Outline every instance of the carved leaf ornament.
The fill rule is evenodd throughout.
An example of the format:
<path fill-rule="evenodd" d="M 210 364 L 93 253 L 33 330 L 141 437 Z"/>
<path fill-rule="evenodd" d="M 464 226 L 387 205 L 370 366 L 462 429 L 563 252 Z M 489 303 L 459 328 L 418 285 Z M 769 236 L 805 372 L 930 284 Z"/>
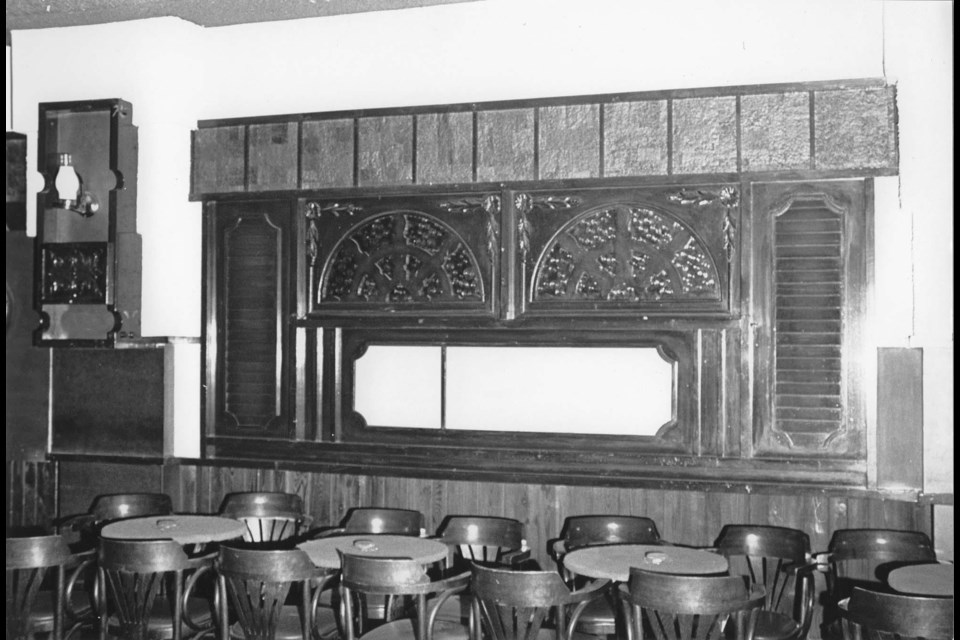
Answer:
<path fill-rule="evenodd" d="M 319 302 L 376 302 L 394 304 L 473 300 L 483 300 L 483 284 L 477 259 L 462 238 L 446 224 L 431 216 L 415 211 L 395 211 L 368 219 L 347 233 L 334 249 L 322 275 Z"/>
<path fill-rule="evenodd" d="M 669 214 L 646 206 L 618 204 L 588 211 L 576 217 L 558 231 L 547 244 L 536 266 L 533 295 L 535 300 L 579 300 L 637 302 L 656 301 L 668 299 L 715 300 L 721 298 L 720 283 L 716 266 L 702 242 L 687 225 Z"/>

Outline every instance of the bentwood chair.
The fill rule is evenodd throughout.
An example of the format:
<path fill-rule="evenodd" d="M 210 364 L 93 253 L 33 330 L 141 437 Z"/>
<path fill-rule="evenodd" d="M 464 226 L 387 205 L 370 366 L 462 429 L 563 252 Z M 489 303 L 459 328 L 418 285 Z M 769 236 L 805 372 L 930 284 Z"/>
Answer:
<path fill-rule="evenodd" d="M 448 545 L 451 551 L 449 566 L 469 572 L 472 561 L 521 568 L 538 568 L 530 558 L 530 550 L 525 547 L 523 524 L 518 520 L 503 517 L 452 515 L 446 517 L 438 529 L 436 539 Z M 463 593 L 451 598 L 438 614 L 441 619 L 457 621 L 469 618 L 469 589 Z"/>
<path fill-rule="evenodd" d="M 340 526 L 318 530 L 310 533 L 308 537 L 322 537 L 362 533 L 367 534 L 384 534 L 420 536 L 424 534 L 424 526 L 425 520 L 423 514 L 415 510 L 390 508 L 358 507 L 350 510 Z"/>
<path fill-rule="evenodd" d="M 571 551 L 588 546 L 616 544 L 662 544 L 656 524 L 652 519 L 640 516 L 614 515 L 582 515 L 567 517 L 559 538 L 552 543 L 550 550 L 560 573 L 571 586 L 578 586 L 583 584 L 564 567 L 563 560 L 564 556 Z M 611 592 L 608 598 L 592 602 L 580 617 L 576 632 L 592 635 L 609 635 L 617 633 L 617 622 L 615 594 Z"/>
<path fill-rule="evenodd" d="M 821 628 L 821 637 L 829 639 L 841 637 L 839 603 L 852 595 L 853 589 L 859 587 L 874 591 L 890 591 L 886 584 L 886 576 L 892 569 L 908 564 L 936 561 L 936 553 L 928 536 L 922 532 L 880 529 L 848 529 L 834 531 L 826 553 L 815 554 L 820 569 L 825 575 L 826 589 L 823 595 L 823 622 Z"/>
<path fill-rule="evenodd" d="M 217 562 L 218 584 L 218 620 L 221 640 L 232 638 L 246 638 L 251 640 L 312 639 L 314 631 L 321 639 L 337 636 L 337 623 L 332 610 L 318 608 L 319 595 L 330 587 L 335 574 L 315 567 L 305 552 L 299 549 L 269 549 L 223 544 L 220 548 Z M 297 605 L 286 604 L 289 594 L 296 585 L 300 600 Z"/>
<path fill-rule="evenodd" d="M 56 522 L 59 533 L 79 535 L 81 548 L 96 548 L 99 529 L 108 522 L 120 519 L 157 515 L 168 515 L 174 512 L 171 497 L 162 493 L 125 493 L 100 495 L 96 498 L 87 513 L 69 516 Z"/>
<path fill-rule="evenodd" d="M 302 499 L 296 494 L 273 492 L 241 492 L 228 494 L 220 506 L 220 515 L 242 521 L 247 527 L 243 540 L 252 544 L 261 544 L 285 541 L 292 541 L 301 536 L 313 520 L 304 511 Z"/>
<path fill-rule="evenodd" d="M 419 561 L 401 558 L 380 558 L 341 553 L 341 611 L 346 640 L 468 640 L 469 634 L 468 627 L 459 622 L 437 619 L 437 613 L 452 596 L 463 591 L 469 585 L 470 571 L 444 570 L 433 580 L 426 566 Z M 368 607 L 372 604 L 385 612 L 370 616 Z"/>
<path fill-rule="evenodd" d="M 954 598 L 920 596 L 872 591 L 855 586 L 849 599 L 841 604 L 840 611 L 844 640 L 879 640 L 921 638 L 932 640 L 951 640 L 954 636 Z"/>
<path fill-rule="evenodd" d="M 629 640 L 639 640 L 650 633 L 660 640 L 752 640 L 757 616 L 764 604 L 765 596 L 764 589 L 758 585 L 750 587 L 742 576 L 702 576 L 680 575 L 651 572 L 631 567 L 629 585 L 621 585 L 619 593 L 627 611 L 627 636 Z"/>
<path fill-rule="evenodd" d="M 58 534 L 24 537 L 7 537 L 6 542 L 6 638 L 18 640 L 32 638 L 33 634 L 42 632 L 51 633 L 53 640 L 59 640 L 69 634 L 64 632 L 66 604 L 69 595 L 66 576 L 67 568 L 73 557 L 64 539 Z M 51 569 L 55 572 L 53 590 L 41 590 L 41 586 Z"/>
<path fill-rule="evenodd" d="M 125 540 L 101 538 L 98 553 L 98 589 L 97 608 L 100 618 L 100 639 L 104 640 L 109 636 L 134 640 L 170 638 L 177 640 L 187 637 L 197 638 L 212 634 L 215 629 L 210 600 L 200 597 L 193 597 L 194 587 L 202 576 L 212 570 L 215 553 L 190 558 L 179 544 L 171 540 Z"/>
<path fill-rule="evenodd" d="M 756 638 L 776 640 L 803 640 L 807 636 L 812 622 L 815 593 L 814 575 L 817 565 L 811 561 L 809 537 L 804 532 L 790 528 L 754 525 L 726 525 L 721 532 L 714 550 L 728 558 L 731 573 L 749 577 L 750 584 L 764 587 L 766 594 L 763 610 L 759 612 L 754 634 Z"/>
<path fill-rule="evenodd" d="M 496 640 L 537 640 L 544 637 L 559 640 L 570 640 L 581 615 L 589 603 L 602 599 L 609 590 L 610 581 L 597 579 L 581 589 L 571 590 L 557 573 L 550 571 L 522 571 L 473 563 L 471 584 L 472 602 L 471 628 L 474 640 L 486 637 Z"/>

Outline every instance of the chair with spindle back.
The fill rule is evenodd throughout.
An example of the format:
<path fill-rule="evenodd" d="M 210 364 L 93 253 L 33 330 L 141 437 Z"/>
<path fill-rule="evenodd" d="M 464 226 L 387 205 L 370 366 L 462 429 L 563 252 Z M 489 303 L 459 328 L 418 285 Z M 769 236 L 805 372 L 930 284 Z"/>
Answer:
<path fill-rule="evenodd" d="M 473 563 L 470 587 L 472 595 L 472 631 L 474 640 L 488 637 L 494 640 L 538 640 L 543 632 L 553 631 L 556 640 L 570 640 L 581 615 L 589 603 L 603 599 L 609 590 L 610 582 L 606 580 L 595 580 L 581 589 L 571 590 L 559 575 L 552 571 L 524 571 Z"/>
<path fill-rule="evenodd" d="M 620 585 L 619 594 L 627 612 L 627 636 L 629 640 L 641 640 L 648 628 L 660 640 L 753 640 L 756 617 L 764 605 L 765 591 L 760 585 L 748 586 L 743 576 L 719 576 L 679 575 L 646 571 L 632 566 L 628 585 Z"/>
<path fill-rule="evenodd" d="M 322 638 L 335 637 L 339 630 L 332 610 L 318 608 L 319 596 L 331 586 L 336 573 L 323 570 L 314 566 L 305 552 L 299 549 L 267 549 L 227 543 L 221 545 L 217 562 L 219 604 L 218 615 L 221 640 L 232 638 L 247 638 L 259 640 L 274 640 L 290 638 L 312 639 L 314 632 Z M 285 604 L 295 586 L 299 596 L 298 604 Z"/>
<path fill-rule="evenodd" d="M 318 536 L 322 537 L 360 533 L 369 534 L 384 534 L 422 536 L 425 532 L 424 528 L 425 518 L 421 512 L 414 510 L 391 508 L 365 507 L 351 508 L 340 526 L 318 530 L 308 535 L 308 537 Z"/>
<path fill-rule="evenodd" d="M 846 529 L 834 531 L 827 552 L 815 554 L 819 570 L 825 574 L 826 589 L 823 595 L 823 622 L 821 626 L 821 637 L 830 639 L 841 637 L 839 603 L 852 595 L 853 589 L 858 586 L 873 591 L 889 591 L 886 582 L 886 575 L 894 568 L 907 564 L 936 561 L 936 553 L 928 536 L 924 532 L 882 529 Z"/>
<path fill-rule="evenodd" d="M 381 558 L 341 553 L 341 586 L 342 618 L 346 640 L 356 640 L 361 637 L 365 640 L 468 640 L 469 628 L 457 621 L 439 619 L 437 613 L 450 598 L 464 590 L 470 582 L 470 571 L 458 568 L 428 571 L 428 567 L 416 560 L 401 558 Z M 370 615 L 370 604 L 375 604 L 376 614 Z"/>
<path fill-rule="evenodd" d="M 194 588 L 202 576 L 213 569 L 215 552 L 189 558 L 181 546 L 173 540 L 126 540 L 101 538 L 98 550 L 98 588 L 97 609 L 100 620 L 100 639 L 104 640 L 109 636 L 127 638 L 171 638 L 198 637 L 212 632 L 214 628 L 211 604 L 207 599 L 193 596 Z"/>
<path fill-rule="evenodd" d="M 302 500 L 299 495 L 279 492 L 239 492 L 228 494 L 224 499 L 220 509 L 220 515 L 243 521 L 247 528 L 243 538 L 245 542 L 256 544 L 284 541 L 295 541 L 311 523 L 312 519 L 304 513 Z"/>
<path fill-rule="evenodd" d="M 954 598 L 922 596 L 872 591 L 855 586 L 849 599 L 841 603 L 840 611 L 844 640 L 888 640 L 892 638 L 907 640 L 912 638 L 934 640 L 952 640 L 954 636 Z"/>
<path fill-rule="evenodd" d="M 469 571 L 472 561 L 520 568 L 539 568 L 530 558 L 530 550 L 525 547 L 523 524 L 518 520 L 503 517 L 483 516 L 451 515 L 445 518 L 438 529 L 436 539 L 448 545 L 451 551 L 450 566 Z M 438 616 L 445 620 L 463 620 L 469 618 L 469 589 L 465 593 L 452 597 L 446 606 L 439 611 Z"/>
<path fill-rule="evenodd" d="M 59 535 L 41 535 L 22 537 L 6 537 L 6 637 L 17 640 L 30 638 L 37 632 L 52 632 L 53 640 L 59 640 L 65 636 L 65 605 L 68 595 L 65 570 L 73 557 L 65 540 Z M 41 586 L 50 569 L 56 572 L 52 591 L 41 592 Z"/>
<path fill-rule="evenodd" d="M 564 567 L 563 558 L 568 552 L 588 546 L 616 544 L 662 544 L 660 534 L 654 521 L 646 516 L 612 515 L 589 515 L 571 516 L 566 519 L 559 538 L 551 543 L 549 550 L 557 565 L 559 572 L 570 585 L 578 586 L 577 579 Z M 580 617 L 577 632 L 592 635 L 609 635 L 617 633 L 615 596 L 611 593 L 609 599 L 596 601 L 590 604 Z"/>
<path fill-rule="evenodd" d="M 170 496 L 162 493 L 124 493 L 100 495 L 96 497 L 87 513 L 68 516 L 57 521 L 58 532 L 68 534 L 72 532 L 80 537 L 79 548 L 96 548 L 99 529 L 109 522 L 120 519 L 157 515 L 168 515 L 173 513 L 173 505 Z"/>
<path fill-rule="evenodd" d="M 763 609 L 758 615 L 755 633 L 756 638 L 776 640 L 803 640 L 807 636 L 812 621 L 815 598 L 814 574 L 817 565 L 811 561 L 809 537 L 804 532 L 790 528 L 754 525 L 726 525 L 720 533 L 714 551 L 728 557 L 731 572 L 748 577 L 751 583 L 763 586 L 767 594 Z"/>

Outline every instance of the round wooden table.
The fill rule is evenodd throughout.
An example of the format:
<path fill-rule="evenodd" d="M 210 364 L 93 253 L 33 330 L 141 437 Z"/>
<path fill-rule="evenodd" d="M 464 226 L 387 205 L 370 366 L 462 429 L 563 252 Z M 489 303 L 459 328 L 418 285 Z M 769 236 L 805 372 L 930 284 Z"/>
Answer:
<path fill-rule="evenodd" d="M 890 572 L 887 580 L 890 587 L 898 592 L 916 595 L 933 596 L 954 596 L 954 564 L 930 563 L 902 566 Z"/>
<path fill-rule="evenodd" d="M 448 547 L 444 543 L 434 540 L 410 536 L 367 534 L 354 534 L 315 539 L 301 543 L 297 547 L 307 553 L 314 565 L 329 569 L 340 569 L 339 551 L 353 554 L 373 557 L 410 558 L 425 564 L 441 561 L 448 557 Z"/>
<path fill-rule="evenodd" d="M 728 571 L 729 565 L 726 558 L 716 553 L 683 547 L 652 545 L 624 544 L 585 547 L 568 553 L 563 559 L 564 566 L 573 573 L 587 577 L 609 579 L 620 582 L 628 582 L 631 567 L 657 572 L 693 575 L 706 575 L 723 574 Z"/>
<path fill-rule="evenodd" d="M 241 521 L 218 516 L 185 514 L 175 514 L 125 519 L 106 525 L 101 531 L 101 537 L 130 540 L 171 539 L 183 545 L 200 544 L 242 538 L 247 528 Z"/>

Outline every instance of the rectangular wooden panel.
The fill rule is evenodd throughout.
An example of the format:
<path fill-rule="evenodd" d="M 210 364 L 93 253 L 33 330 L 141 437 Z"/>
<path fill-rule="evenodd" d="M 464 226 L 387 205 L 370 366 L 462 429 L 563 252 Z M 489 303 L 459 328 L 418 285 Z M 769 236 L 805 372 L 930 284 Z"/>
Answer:
<path fill-rule="evenodd" d="M 248 137 L 248 160 L 247 175 L 249 191 L 280 190 L 297 189 L 298 163 L 298 125 L 294 122 L 287 123 L 273 123 L 249 126 Z"/>
<path fill-rule="evenodd" d="M 484 111 L 478 112 L 477 153 L 478 160 L 477 171 L 477 181 L 482 182 L 500 180 L 526 180 L 535 178 L 534 163 L 535 154 L 534 145 L 534 109 L 510 109 L 508 110 Z"/>
<path fill-rule="evenodd" d="M 543 107 L 539 108 L 539 179 L 590 178 L 599 176 L 600 137 L 599 106 L 595 104 Z"/>
<path fill-rule="evenodd" d="M 197 129 L 194 133 L 193 152 L 192 192 L 196 194 L 223 192 L 242 192 L 245 188 L 245 127 L 239 125 Z"/>
<path fill-rule="evenodd" d="M 723 97 L 679 99 L 673 101 L 673 173 L 737 172 L 736 98 L 732 96 Z"/>
<path fill-rule="evenodd" d="M 741 98 L 741 111 L 740 122 L 742 142 L 742 171 L 760 171 L 810 168 L 810 121 L 809 94 L 804 92 L 746 95 Z"/>
<path fill-rule="evenodd" d="M 605 104 L 604 109 L 603 141 L 604 145 L 604 177 L 640 175 L 662 175 L 668 172 L 668 109 L 666 100 L 654 100 Z"/>
<path fill-rule="evenodd" d="M 877 480 L 879 488 L 900 489 L 923 489 L 923 350 L 918 348 L 878 348 L 877 353 L 878 372 L 877 443 Z"/>
<path fill-rule="evenodd" d="M 893 87 L 879 87 L 824 91 L 818 91 L 814 93 L 815 169 L 897 167 L 895 91 Z"/>
<path fill-rule="evenodd" d="M 411 183 L 413 179 L 413 116 L 389 116 L 364 118 L 359 119 L 358 177 L 360 186 L 390 185 Z"/>
<path fill-rule="evenodd" d="M 305 189 L 314 189 L 330 187 L 345 187 L 354 186 L 355 125 L 353 119 L 336 119 L 330 120 L 304 121 L 301 125 L 302 132 L 301 155 L 301 186 Z"/>
<path fill-rule="evenodd" d="M 423 114 L 416 116 L 417 129 L 416 142 L 417 175 L 416 180 L 418 184 L 435 184 L 468 182 L 472 181 L 473 169 L 473 112 L 453 112 L 451 113 Z"/>

